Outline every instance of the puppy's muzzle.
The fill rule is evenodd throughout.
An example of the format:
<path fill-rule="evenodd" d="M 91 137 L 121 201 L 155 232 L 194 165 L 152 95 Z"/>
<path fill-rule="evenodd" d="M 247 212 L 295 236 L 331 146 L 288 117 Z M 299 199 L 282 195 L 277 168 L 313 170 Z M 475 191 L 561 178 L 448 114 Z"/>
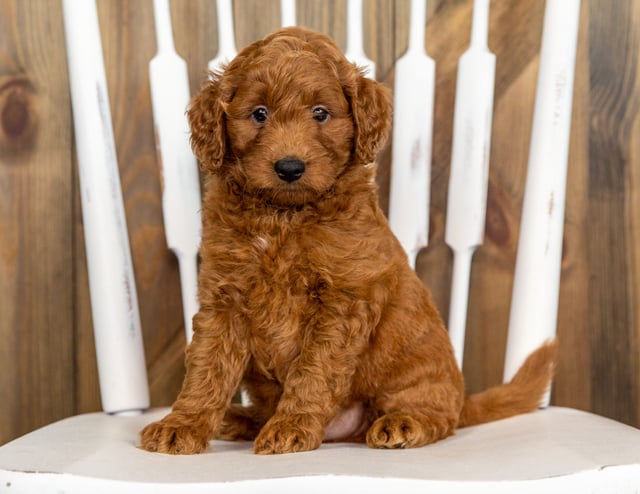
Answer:
<path fill-rule="evenodd" d="M 306 165 L 303 161 L 296 158 L 284 158 L 277 161 L 274 166 L 274 170 L 280 179 L 289 183 L 299 180 L 305 172 Z"/>

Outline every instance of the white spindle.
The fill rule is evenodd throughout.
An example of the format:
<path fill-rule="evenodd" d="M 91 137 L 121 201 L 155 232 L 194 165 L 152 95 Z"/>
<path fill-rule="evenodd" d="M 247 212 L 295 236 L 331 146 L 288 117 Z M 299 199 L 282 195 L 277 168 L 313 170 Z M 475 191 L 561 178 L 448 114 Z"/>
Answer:
<path fill-rule="evenodd" d="M 371 79 L 375 79 L 375 63 L 366 56 L 363 44 L 363 7 L 362 0 L 347 0 L 347 22 L 348 26 L 346 54 L 347 59 L 361 67 L 365 68 L 365 75 Z"/>
<path fill-rule="evenodd" d="M 95 0 L 63 0 L 63 8 L 74 124 L 76 141 L 92 311 L 102 403 L 105 412 L 116 413 L 132 412 L 148 408 L 149 400 L 146 370 L 136 289 L 131 257 L 115 148 L 96 5 Z"/>
<path fill-rule="evenodd" d="M 424 46 L 426 9 L 426 0 L 412 0 L 408 51 L 396 62 L 395 75 L 394 104 L 394 123 L 392 143 L 392 161 L 389 212 L 390 226 L 407 253 L 411 265 L 415 268 L 416 257 L 420 249 L 428 244 L 431 152 L 435 71 L 434 61 L 426 55 Z"/>
<path fill-rule="evenodd" d="M 189 103 L 190 95 L 187 66 L 184 60 L 178 56 L 174 47 L 169 6 L 168 0 L 154 0 L 154 9 L 158 50 L 149 67 L 152 104 L 156 139 L 156 148 L 162 176 L 162 200 L 165 232 L 168 246 L 175 254 L 179 262 L 186 340 L 190 343 L 192 335 L 192 319 L 199 307 L 197 296 L 197 257 L 201 235 L 201 220 L 200 216 L 201 202 L 198 166 L 189 144 L 189 127 L 185 112 Z"/>
<path fill-rule="evenodd" d="M 573 86 L 579 19 L 580 0 L 546 0 L 543 33 L 528 166 L 510 315 L 504 379 L 510 380 L 527 356 L 544 341 L 554 337 L 556 332 L 561 261 L 566 182 L 569 146 Z"/>
<path fill-rule="evenodd" d="M 296 0 L 281 0 L 281 27 L 296 26 Z"/>
<path fill-rule="evenodd" d="M 219 70 L 223 64 L 230 62 L 237 54 L 235 43 L 234 24 L 233 17 L 232 0 L 217 0 L 217 15 L 218 37 L 219 48 L 216 57 L 209 61 L 208 66 L 209 70 L 214 71 Z"/>
<path fill-rule="evenodd" d="M 462 367 L 466 326 L 468 295 L 472 257 L 477 247 L 483 243 L 485 223 L 492 121 L 495 71 L 495 55 L 490 52 L 487 44 L 489 13 L 489 0 L 474 0 L 471 42 L 468 50 L 461 56 L 458 67 L 454 121 L 451 168 L 449 183 L 445 240 L 454 253 L 454 261 L 449 320 L 449 332 L 458 364 Z"/>

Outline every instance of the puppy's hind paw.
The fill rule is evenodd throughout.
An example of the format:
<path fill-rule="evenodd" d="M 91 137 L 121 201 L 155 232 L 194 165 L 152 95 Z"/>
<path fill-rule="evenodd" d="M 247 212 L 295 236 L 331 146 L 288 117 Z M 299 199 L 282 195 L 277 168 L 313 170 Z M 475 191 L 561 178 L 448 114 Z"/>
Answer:
<path fill-rule="evenodd" d="M 154 452 L 173 454 L 195 454 L 206 450 L 209 444 L 206 432 L 202 428 L 192 424 L 186 423 L 182 423 L 172 418 L 171 414 L 160 421 L 147 425 L 141 432 L 141 449 Z"/>
<path fill-rule="evenodd" d="M 260 420 L 252 407 L 245 407 L 232 405 L 225 415 L 219 431 L 216 438 L 231 441 L 246 440 L 253 441 L 256 437 L 264 424 L 264 420 Z"/>
<path fill-rule="evenodd" d="M 440 439 L 444 436 L 432 422 L 425 416 L 414 416 L 410 414 L 395 412 L 383 416 L 377 419 L 371 426 L 367 432 L 366 439 L 367 445 L 372 448 L 393 449 L 419 447 L 436 441 Z"/>

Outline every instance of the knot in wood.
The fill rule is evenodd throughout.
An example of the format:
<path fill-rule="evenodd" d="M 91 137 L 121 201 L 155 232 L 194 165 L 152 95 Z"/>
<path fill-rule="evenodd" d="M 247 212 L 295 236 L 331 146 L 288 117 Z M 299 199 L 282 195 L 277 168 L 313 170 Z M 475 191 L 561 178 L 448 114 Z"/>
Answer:
<path fill-rule="evenodd" d="M 24 78 L 13 78 L 0 87 L 0 152 L 12 154 L 20 154 L 29 150 L 35 135 L 36 120 L 32 102 L 33 86 Z"/>

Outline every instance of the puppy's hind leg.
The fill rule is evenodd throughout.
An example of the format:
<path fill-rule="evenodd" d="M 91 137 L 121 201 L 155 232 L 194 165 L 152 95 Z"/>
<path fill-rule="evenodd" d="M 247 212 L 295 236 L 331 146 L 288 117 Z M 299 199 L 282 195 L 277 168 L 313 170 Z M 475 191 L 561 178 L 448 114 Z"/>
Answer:
<path fill-rule="evenodd" d="M 217 438 L 225 440 L 245 440 L 250 441 L 254 440 L 262 428 L 274 413 L 282 392 L 282 387 L 276 382 L 267 380 L 250 371 L 245 378 L 244 384 L 250 400 L 248 405 L 233 404 L 226 412 Z"/>
<path fill-rule="evenodd" d="M 366 442 L 371 448 L 410 448 L 423 446 L 447 437 L 453 434 L 457 426 L 463 401 L 463 381 L 451 354 L 451 359 L 442 359 L 440 363 L 411 362 L 410 356 L 403 364 L 384 390 L 373 400 L 372 404 L 378 416 L 367 431 Z"/>
<path fill-rule="evenodd" d="M 226 412 L 219 432 L 216 438 L 229 441 L 253 441 L 261 429 L 267 421 L 264 417 L 262 410 L 252 405 L 246 406 L 238 404 L 233 404 Z"/>
<path fill-rule="evenodd" d="M 456 420 L 449 417 L 423 413 L 418 411 L 394 411 L 383 415 L 374 422 L 367 432 L 366 439 L 367 445 L 372 448 L 392 449 L 420 447 L 435 442 L 452 434 L 455 429 Z"/>

